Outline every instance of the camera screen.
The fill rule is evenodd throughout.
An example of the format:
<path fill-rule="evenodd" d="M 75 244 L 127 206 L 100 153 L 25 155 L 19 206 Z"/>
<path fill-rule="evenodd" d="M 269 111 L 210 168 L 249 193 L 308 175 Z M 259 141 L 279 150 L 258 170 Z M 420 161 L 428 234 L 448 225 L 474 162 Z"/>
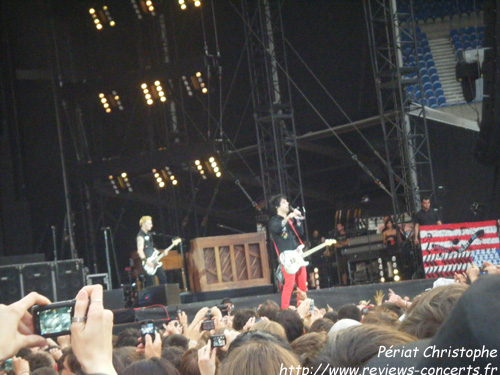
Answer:
<path fill-rule="evenodd" d="M 142 335 L 144 335 L 151 334 L 151 335 L 155 333 L 155 328 L 154 323 L 153 323 L 142 324 L 141 329 Z"/>
<path fill-rule="evenodd" d="M 213 335 L 215 336 L 211 336 L 210 338 L 212 342 L 212 347 L 224 347 L 226 344 L 226 339 L 224 335 Z"/>
<path fill-rule="evenodd" d="M 70 331 L 71 327 L 71 319 L 73 306 L 63 306 L 61 307 L 39 311 L 38 316 L 40 324 L 40 334 L 45 335 L 52 334 L 60 332 Z"/>

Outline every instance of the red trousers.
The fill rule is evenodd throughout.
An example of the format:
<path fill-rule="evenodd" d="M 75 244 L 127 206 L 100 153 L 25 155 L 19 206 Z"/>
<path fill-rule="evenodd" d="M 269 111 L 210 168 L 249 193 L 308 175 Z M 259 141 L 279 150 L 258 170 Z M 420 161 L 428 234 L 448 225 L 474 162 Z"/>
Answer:
<path fill-rule="evenodd" d="M 281 297 L 281 309 L 285 309 L 289 307 L 292 293 L 294 289 L 295 283 L 299 289 L 305 292 L 307 291 L 306 280 L 307 282 L 307 274 L 306 267 L 301 267 L 297 273 L 292 275 L 286 273 L 282 266 L 282 271 L 285 279 Z M 297 298 L 297 306 L 298 304 L 298 296 Z"/>

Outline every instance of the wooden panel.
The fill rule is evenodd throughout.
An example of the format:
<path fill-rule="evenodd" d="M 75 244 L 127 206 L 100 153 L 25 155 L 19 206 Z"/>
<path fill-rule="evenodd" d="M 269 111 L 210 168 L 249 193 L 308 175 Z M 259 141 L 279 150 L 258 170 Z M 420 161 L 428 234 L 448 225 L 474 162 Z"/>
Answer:
<path fill-rule="evenodd" d="M 183 262 L 182 255 L 177 252 L 179 251 L 175 250 L 171 250 L 168 254 L 168 255 L 161 259 L 162 264 L 162 268 L 165 270 L 178 270 L 183 268 Z"/>
<path fill-rule="evenodd" d="M 264 233 L 249 233 L 233 235 L 199 238 L 191 240 L 191 249 L 188 256 L 189 277 L 195 291 L 207 291 L 264 285 L 270 285 L 270 274 Z"/>

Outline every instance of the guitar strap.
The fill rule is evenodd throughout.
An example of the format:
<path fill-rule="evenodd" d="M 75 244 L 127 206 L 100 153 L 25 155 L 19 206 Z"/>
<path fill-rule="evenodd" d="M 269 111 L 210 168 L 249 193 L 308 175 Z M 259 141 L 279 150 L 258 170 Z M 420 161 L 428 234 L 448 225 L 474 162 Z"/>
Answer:
<path fill-rule="evenodd" d="M 297 232 L 295 228 L 294 227 L 293 222 L 290 220 L 288 220 L 288 222 L 290 225 L 297 238 L 301 245 L 303 242 Z M 273 239 L 273 243 L 275 248 L 276 254 L 277 252 L 278 259 L 279 261 L 279 252 L 277 248 L 277 246 L 274 240 Z"/>
<path fill-rule="evenodd" d="M 288 220 L 288 222 L 290 225 L 295 234 L 299 241 L 302 246 L 303 242 L 297 232 L 294 226 L 292 221 L 290 220 Z"/>

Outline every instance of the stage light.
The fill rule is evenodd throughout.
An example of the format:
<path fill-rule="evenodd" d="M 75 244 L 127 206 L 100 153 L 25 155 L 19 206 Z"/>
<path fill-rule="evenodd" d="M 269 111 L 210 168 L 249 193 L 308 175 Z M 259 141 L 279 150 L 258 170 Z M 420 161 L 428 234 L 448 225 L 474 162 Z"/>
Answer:
<path fill-rule="evenodd" d="M 211 162 L 211 167 L 214 168 L 218 165 L 217 164 L 216 162 Z"/>
<path fill-rule="evenodd" d="M 102 28 L 102 26 L 100 23 L 96 25 L 96 28 L 99 30 L 103 29 Z"/>
<path fill-rule="evenodd" d="M 143 90 L 147 89 L 147 84 L 146 83 L 142 83 L 141 86 L 141 87 Z"/>
<path fill-rule="evenodd" d="M 95 9 L 94 8 L 90 8 L 89 11 L 89 13 L 92 14 L 90 15 L 95 14 Z"/>
<path fill-rule="evenodd" d="M 113 27 L 116 25 L 115 21 L 111 20 L 113 21 L 110 21 L 110 26 Z"/>
<path fill-rule="evenodd" d="M 154 83 L 154 85 L 158 87 L 159 86 L 161 85 L 160 81 L 158 80 L 157 79 Z"/>
<path fill-rule="evenodd" d="M 221 172 L 217 172 L 216 175 L 216 177 L 220 178 L 221 176 Z"/>
<path fill-rule="evenodd" d="M 394 281 L 398 282 L 399 280 L 400 282 L 400 277 L 401 276 L 397 275 L 394 277 Z"/>
<path fill-rule="evenodd" d="M 151 99 L 151 95 L 149 93 L 145 95 L 145 97 L 147 100 Z"/>
<path fill-rule="evenodd" d="M 104 5 L 101 10 L 97 11 L 94 7 L 89 9 L 89 13 L 91 16 L 94 24 L 97 30 L 101 30 L 105 24 L 107 24 L 111 27 L 115 27 L 116 23 L 112 17 L 108 7 Z"/>
<path fill-rule="evenodd" d="M 177 185 L 178 181 L 177 180 L 173 180 L 172 183 L 173 185 Z"/>
<path fill-rule="evenodd" d="M 214 157 L 210 157 L 209 160 L 210 163 L 212 163 L 216 160 L 215 159 Z"/>
<path fill-rule="evenodd" d="M 182 10 L 185 10 L 187 8 L 186 4 L 181 4 L 181 6 L 180 6 Z"/>
<path fill-rule="evenodd" d="M 195 160 L 195 165 L 200 165 L 200 160 Z"/>
<path fill-rule="evenodd" d="M 219 167 L 214 167 L 213 170 L 215 173 L 219 172 Z"/>
<path fill-rule="evenodd" d="M 159 187 L 162 188 L 166 185 L 165 184 L 162 180 L 160 183 L 159 181 Z"/>
<path fill-rule="evenodd" d="M 108 103 L 104 103 L 103 106 L 105 109 L 109 109 L 109 104 Z"/>
<path fill-rule="evenodd" d="M 155 174 L 154 172 L 154 177 L 157 178 L 160 176 L 158 172 L 156 172 Z"/>
<path fill-rule="evenodd" d="M 122 178 L 127 178 L 127 173 L 123 172 L 121 175 Z"/>
<path fill-rule="evenodd" d="M 103 97 L 101 100 L 101 104 L 102 102 L 103 104 L 107 102 L 107 99 Z M 102 93 L 101 95 L 103 95 Z"/>
<path fill-rule="evenodd" d="M 201 76 L 201 72 L 198 72 L 194 75 L 198 78 L 202 77 Z"/>
<path fill-rule="evenodd" d="M 198 170 L 202 170 L 204 168 L 200 165 L 197 166 Z"/>
<path fill-rule="evenodd" d="M 105 97 L 104 93 L 100 93 L 99 96 L 99 98 L 104 98 Z"/>
<path fill-rule="evenodd" d="M 166 102 L 167 101 L 166 97 L 162 96 L 160 99 L 161 102 Z"/>
<path fill-rule="evenodd" d="M 386 281 L 384 277 L 381 277 L 380 280 L 381 283 L 385 283 L 385 281 Z"/>
<path fill-rule="evenodd" d="M 205 86 L 203 89 L 202 87 L 202 93 L 205 94 L 209 91 L 208 90 Z"/>
<path fill-rule="evenodd" d="M 111 113 L 111 109 L 109 108 L 107 108 L 105 109 L 106 113 Z"/>
<path fill-rule="evenodd" d="M 148 99 L 147 102 L 148 105 L 152 105 L 153 104 L 153 100 L 152 99 Z"/>
<path fill-rule="evenodd" d="M 201 5 L 201 1 L 198 0 L 194 1 L 195 8 L 196 7 L 200 7 Z"/>

